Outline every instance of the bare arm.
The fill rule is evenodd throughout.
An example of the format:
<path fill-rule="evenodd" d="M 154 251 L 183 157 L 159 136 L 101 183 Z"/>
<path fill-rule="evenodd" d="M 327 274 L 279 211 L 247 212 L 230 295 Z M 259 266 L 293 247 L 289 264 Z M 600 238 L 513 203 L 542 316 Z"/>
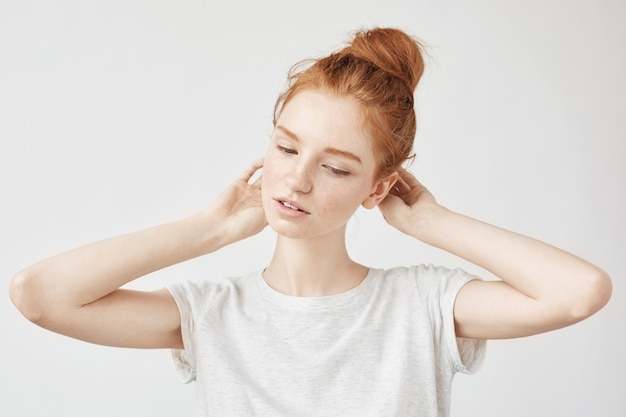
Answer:
<path fill-rule="evenodd" d="M 174 301 L 167 290 L 144 292 L 119 289 L 125 284 L 139 277 L 168 266 L 215 251 L 226 245 L 257 233 L 265 227 L 266 222 L 260 200 L 260 181 L 248 185 L 248 180 L 262 164 L 260 160 L 252 166 L 220 196 L 212 206 L 203 212 L 185 219 L 87 245 L 42 261 L 18 273 L 11 283 L 10 295 L 17 308 L 30 320 L 47 329 L 76 338 L 99 344 L 130 347 L 164 347 L 182 348 L 179 313 Z"/>
<path fill-rule="evenodd" d="M 597 311 L 608 302 L 611 292 L 611 281 L 603 270 L 569 253 L 534 239 L 496 227 L 451 211 L 437 204 L 434 197 L 410 174 L 402 169 L 396 190 L 381 203 L 380 208 L 388 222 L 404 232 L 428 244 L 450 252 L 484 268 L 503 280 L 501 281 L 476 281 L 468 283 L 458 294 L 455 305 L 455 322 L 458 336 L 487 339 L 520 337 L 564 327 L 584 319 Z"/>

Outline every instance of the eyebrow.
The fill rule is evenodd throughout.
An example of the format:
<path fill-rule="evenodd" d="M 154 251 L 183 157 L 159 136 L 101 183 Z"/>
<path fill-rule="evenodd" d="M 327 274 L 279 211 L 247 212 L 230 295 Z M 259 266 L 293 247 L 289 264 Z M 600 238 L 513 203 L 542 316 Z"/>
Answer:
<path fill-rule="evenodd" d="M 362 164 L 361 158 L 355 154 L 347 151 L 332 147 L 327 147 L 322 150 L 326 153 L 333 155 L 340 156 L 350 159 Z M 276 125 L 276 129 L 280 130 L 286 135 L 295 141 L 300 143 L 300 140 L 296 134 L 284 127 L 280 125 Z"/>

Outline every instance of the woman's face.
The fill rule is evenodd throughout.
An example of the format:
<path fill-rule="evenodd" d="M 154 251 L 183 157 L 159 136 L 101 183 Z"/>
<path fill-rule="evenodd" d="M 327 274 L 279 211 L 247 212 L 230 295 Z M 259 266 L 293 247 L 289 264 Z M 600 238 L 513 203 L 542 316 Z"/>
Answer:
<path fill-rule="evenodd" d="M 343 233 L 345 224 L 360 205 L 370 208 L 374 207 L 387 192 L 389 186 L 376 178 L 377 164 L 372 148 L 371 139 L 365 135 L 358 102 L 350 98 L 335 96 L 319 90 L 305 90 L 295 95 L 284 107 L 277 121 L 264 162 L 262 181 L 262 194 L 264 210 L 270 226 L 278 233 L 290 238 L 309 238 L 334 233 Z"/>

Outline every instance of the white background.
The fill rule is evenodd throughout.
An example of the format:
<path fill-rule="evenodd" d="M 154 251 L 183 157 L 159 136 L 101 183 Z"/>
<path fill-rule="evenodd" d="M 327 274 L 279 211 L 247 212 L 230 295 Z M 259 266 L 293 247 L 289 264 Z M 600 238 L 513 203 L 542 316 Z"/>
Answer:
<path fill-rule="evenodd" d="M 87 242 L 183 217 L 201 209 L 252 160 L 262 156 L 271 127 L 272 108 L 289 66 L 300 59 L 322 55 L 340 46 L 353 29 L 378 25 L 401 27 L 429 44 L 428 68 L 417 93 L 419 126 L 413 170 L 444 204 L 455 210 L 553 243 L 597 263 L 613 276 L 615 294 L 607 307 L 587 321 L 560 331 L 519 340 L 490 342 L 486 363 L 480 373 L 455 379 L 452 416 L 626 416 L 626 287 L 624 283 L 626 238 L 626 136 L 626 3 L 619 0 L 571 1 L 371 1 L 367 0 L 267 1 L 22 1 L 0 0 L 0 285 L 5 290 L 13 274 L 36 260 Z M 4 290 L 0 300 L 2 351 L 0 358 L 0 415 L 13 417 L 70 416 L 193 416 L 195 386 L 178 384 L 167 350 L 143 351 L 93 346 L 39 329 L 18 314 Z M 347 234 L 352 254 L 357 260 L 376 267 L 420 263 L 460 266 L 489 278 L 481 269 L 414 241 L 387 227 L 378 212 L 359 211 Z M 212 255 L 161 271 L 132 284 L 138 288 L 158 288 L 171 281 L 244 273 L 265 266 L 275 238 L 268 229 L 257 236 Z"/>

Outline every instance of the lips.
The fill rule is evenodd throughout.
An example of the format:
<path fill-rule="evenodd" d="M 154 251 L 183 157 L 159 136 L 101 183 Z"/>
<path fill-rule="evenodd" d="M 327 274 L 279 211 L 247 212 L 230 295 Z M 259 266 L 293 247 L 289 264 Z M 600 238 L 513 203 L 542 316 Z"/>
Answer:
<path fill-rule="evenodd" d="M 307 211 L 300 205 L 296 202 L 295 201 L 284 198 L 275 198 L 274 200 L 278 203 L 282 205 L 284 207 L 288 209 L 307 214 L 311 214 Z"/>

